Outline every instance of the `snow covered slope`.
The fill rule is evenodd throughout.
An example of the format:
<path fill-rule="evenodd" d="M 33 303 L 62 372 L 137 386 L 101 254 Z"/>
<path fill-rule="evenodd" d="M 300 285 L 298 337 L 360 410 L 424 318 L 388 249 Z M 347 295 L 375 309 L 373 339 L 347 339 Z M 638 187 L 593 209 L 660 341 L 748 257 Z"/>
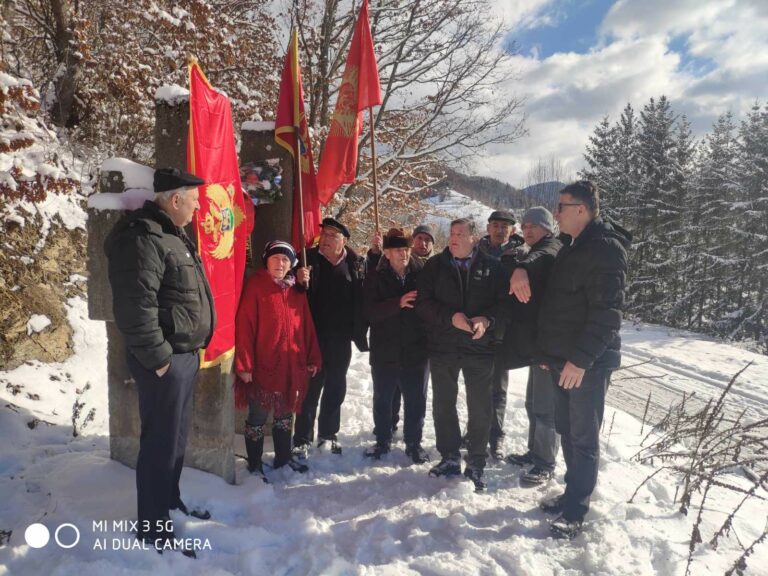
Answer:
<path fill-rule="evenodd" d="M 676 480 L 662 474 L 653 479 L 631 505 L 626 501 L 652 469 L 631 461 L 641 439 L 638 420 L 608 407 L 602 441 L 601 475 L 585 533 L 570 543 L 551 540 L 538 500 L 562 489 L 562 463 L 554 480 L 540 489 L 520 488 L 515 467 L 495 463 L 488 468 L 489 492 L 476 495 L 467 481 L 428 478 L 426 466 L 409 466 L 401 444 L 379 463 L 365 461 L 361 452 L 372 441 L 371 386 L 366 354 L 354 354 L 348 394 L 343 410 L 343 455 L 313 454 L 310 474 L 274 473 L 271 486 L 247 474 L 244 462 L 238 461 L 238 486 L 229 486 L 216 476 L 190 469 L 183 471 L 182 488 L 186 501 L 209 508 L 214 518 L 205 522 L 174 516 L 179 534 L 210 541 L 196 562 L 177 554 L 123 549 L 133 543 L 127 529 L 110 523 L 135 519 L 134 471 L 108 458 L 104 324 L 87 320 L 85 301 L 72 299 L 67 305 L 75 332 L 76 355 L 64 364 L 28 364 L 10 372 L 0 372 L 0 494 L 0 530 L 12 530 L 10 542 L 0 548 L 0 575 L 48 574 L 82 576 L 110 574 L 215 574 L 515 574 L 536 576 L 562 574 L 683 575 L 692 519 L 679 514 L 674 503 Z M 645 325 L 640 331 L 628 325 L 623 332 L 632 352 L 650 351 L 681 370 L 699 373 L 702 367 L 708 378 L 728 375 L 743 359 L 755 359 L 757 370 L 744 378 L 756 390 L 765 390 L 766 358 L 747 353 L 734 360 L 734 348 L 714 342 Z M 511 372 L 508 420 L 509 447 L 522 450 L 527 433 L 523 401 L 525 369 Z M 722 574 L 736 557 L 733 537 L 716 550 L 703 546 L 695 555 L 692 574 Z M 743 543 L 751 542 L 764 528 L 768 505 L 764 501 L 744 509 L 734 523 L 734 532 Z M 76 399 L 85 404 L 82 414 L 95 407 L 95 418 L 77 439 L 72 437 L 71 408 Z M 36 521 L 50 528 L 51 542 L 37 550 L 25 544 L 24 529 Z M 80 530 L 80 541 L 72 549 L 63 549 L 54 542 L 54 530 L 66 522 Z M 747 574 L 768 574 L 768 546 L 761 545 L 749 560 Z M 723 495 L 712 500 L 710 516 L 721 522 L 732 503 Z M 428 412 L 425 427 L 425 444 L 435 458 L 433 420 Z M 64 526 L 58 535 L 65 546 L 74 541 L 74 528 Z M 94 520 L 110 522 L 94 529 Z M 94 549 L 98 540 L 107 549 Z M 736 475 L 733 482 L 747 482 Z"/>

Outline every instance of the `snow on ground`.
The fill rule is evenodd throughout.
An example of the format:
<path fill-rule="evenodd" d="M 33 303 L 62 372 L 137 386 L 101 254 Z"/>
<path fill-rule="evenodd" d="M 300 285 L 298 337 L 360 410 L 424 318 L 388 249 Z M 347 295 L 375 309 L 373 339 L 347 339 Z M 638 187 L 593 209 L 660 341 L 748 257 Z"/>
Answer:
<path fill-rule="evenodd" d="M 450 222 L 456 218 L 464 217 L 473 219 L 479 227 L 481 235 L 485 234 L 485 225 L 489 216 L 494 209 L 453 190 L 446 191 L 421 201 L 427 211 L 426 222 L 443 231 L 447 238 L 450 231 Z"/>
<path fill-rule="evenodd" d="M 32 363 L 0 374 L 0 433 L 4 441 L 0 450 L 0 493 L 4 495 L 0 516 L 0 530 L 13 530 L 10 543 L 0 549 L 0 575 L 182 574 L 518 574 L 531 576 L 577 574 L 683 574 L 693 518 L 679 515 L 673 502 L 677 482 L 668 475 L 654 478 L 631 505 L 626 501 L 652 469 L 631 461 L 640 440 L 638 420 L 608 407 L 602 441 L 601 473 L 585 533 L 572 542 L 553 541 L 537 501 L 562 489 L 563 464 L 559 464 L 556 479 L 540 489 L 520 488 L 515 467 L 492 463 L 487 472 L 489 491 L 476 495 L 467 481 L 428 478 L 426 466 L 409 466 L 401 444 L 380 462 L 365 461 L 361 452 L 372 441 L 371 387 L 366 355 L 355 353 L 349 375 L 349 390 L 343 411 L 343 456 L 313 453 L 308 475 L 274 471 L 270 486 L 247 474 L 244 461 L 237 461 L 238 485 L 232 486 L 210 474 L 185 468 L 181 486 L 186 502 L 209 508 L 214 518 L 209 521 L 192 520 L 173 514 L 179 535 L 209 540 L 211 550 L 202 550 L 196 562 L 177 554 L 125 549 L 134 541 L 125 528 L 94 529 L 93 521 L 127 521 L 135 518 L 135 472 L 109 459 L 106 387 L 106 349 L 104 324 L 88 320 L 86 302 L 78 299 L 67 303 L 74 328 L 76 356 L 61 364 Z M 686 370 L 730 374 L 731 347 L 645 325 L 626 340 L 633 351 L 649 350 Z M 511 372 L 507 422 L 510 449 L 522 450 L 527 435 L 523 399 L 525 369 Z M 722 574 L 735 558 L 733 538 L 715 551 L 705 545 L 696 552 L 692 574 Z M 746 506 L 733 526 L 741 542 L 750 543 L 764 528 L 768 507 L 765 502 Z M 79 438 L 72 438 L 71 407 L 77 398 L 96 409 L 96 418 Z M 33 549 L 24 542 L 25 527 L 39 521 L 51 530 L 51 540 L 44 548 Z M 63 549 L 54 542 L 54 530 L 66 522 L 77 526 L 82 539 L 72 549 Z M 712 501 L 704 537 L 734 502 L 725 494 Z M 768 546 L 762 544 L 749 560 L 748 574 L 768 574 Z M 428 413 L 425 428 L 425 444 L 435 458 L 433 421 Z M 66 546 L 74 540 L 74 529 L 63 527 L 59 539 Z M 93 549 L 97 540 L 107 545 L 105 550 Z M 466 415 L 463 398 L 459 410 Z"/>

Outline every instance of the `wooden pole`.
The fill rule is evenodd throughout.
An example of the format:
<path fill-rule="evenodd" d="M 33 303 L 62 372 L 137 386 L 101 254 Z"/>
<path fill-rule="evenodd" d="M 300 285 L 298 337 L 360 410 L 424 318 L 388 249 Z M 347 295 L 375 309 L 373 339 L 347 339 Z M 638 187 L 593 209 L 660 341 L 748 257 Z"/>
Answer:
<path fill-rule="evenodd" d="M 373 180 L 374 209 L 375 227 L 376 232 L 379 233 L 380 229 L 379 221 L 378 196 L 377 173 L 377 166 L 375 146 L 375 139 L 374 120 L 373 107 L 369 106 L 370 137 Z"/>
<path fill-rule="evenodd" d="M 296 143 L 295 156 L 295 188 L 298 192 L 299 206 L 299 218 L 302 266 L 306 266 L 307 261 L 306 256 L 305 227 L 305 220 L 302 181 L 300 133 L 300 126 L 294 126 Z"/>

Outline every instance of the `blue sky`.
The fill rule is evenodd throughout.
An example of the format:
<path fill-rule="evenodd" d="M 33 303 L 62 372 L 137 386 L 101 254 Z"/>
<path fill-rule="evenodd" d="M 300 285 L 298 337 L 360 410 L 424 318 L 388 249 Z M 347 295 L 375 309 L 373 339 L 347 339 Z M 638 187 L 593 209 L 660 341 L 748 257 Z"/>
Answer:
<path fill-rule="evenodd" d="M 628 101 L 638 110 L 652 97 L 668 96 L 675 111 L 688 117 L 697 136 L 707 131 L 719 114 L 729 111 L 741 119 L 756 100 L 768 101 L 768 0 L 496 0 L 494 5 L 510 31 L 504 44 L 516 43 L 518 52 L 511 58 L 515 76 L 506 87 L 515 94 L 525 97 L 529 136 L 512 145 L 493 147 L 476 172 L 501 179 L 517 186 L 524 184 L 526 172 L 538 158 L 556 157 L 574 175 L 583 165 L 583 149 L 595 125 L 607 114 L 614 121 Z"/>

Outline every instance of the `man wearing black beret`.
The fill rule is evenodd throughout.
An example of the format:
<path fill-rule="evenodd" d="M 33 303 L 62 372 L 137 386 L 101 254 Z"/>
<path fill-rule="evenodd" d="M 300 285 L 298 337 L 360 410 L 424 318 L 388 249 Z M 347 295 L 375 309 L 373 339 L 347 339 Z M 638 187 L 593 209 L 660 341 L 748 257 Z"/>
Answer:
<path fill-rule="evenodd" d="M 365 261 L 346 245 L 351 234 L 345 225 L 330 217 L 322 220 L 319 245 L 307 251 L 307 266 L 309 273 L 308 299 L 321 349 L 323 361 L 322 370 L 312 379 L 300 414 L 297 414 L 294 435 L 294 452 L 300 459 L 307 456 L 309 447 L 314 439 L 315 418 L 317 418 L 318 448 L 330 447 L 333 454 L 342 454 L 337 435 L 340 429 L 341 409 L 346 393 L 347 384 L 346 377 L 351 359 L 351 345 L 353 341 L 360 351 L 367 351 L 366 327 L 362 312 L 362 284 L 365 274 Z M 302 277 L 307 273 L 300 268 L 296 275 Z"/>
<path fill-rule="evenodd" d="M 156 170 L 154 177 L 155 200 L 146 201 L 141 209 L 131 212 L 118 222 L 105 241 L 109 277 L 113 294 L 113 311 L 116 324 L 125 341 L 127 364 L 138 389 L 141 432 L 136 474 L 139 529 L 137 537 L 161 550 L 177 547 L 169 512 L 174 509 L 189 513 L 180 497 L 179 483 L 191 417 L 193 388 L 199 367 L 198 350 L 208 345 L 215 325 L 215 311 L 211 291 L 195 248 L 183 228 L 192 221 L 194 213 L 199 208 L 197 187 L 206 182 L 175 167 Z M 180 548 L 186 556 L 195 556 L 194 549 Z M 203 518 L 211 516 L 206 512 L 193 511 L 193 515 Z"/>

